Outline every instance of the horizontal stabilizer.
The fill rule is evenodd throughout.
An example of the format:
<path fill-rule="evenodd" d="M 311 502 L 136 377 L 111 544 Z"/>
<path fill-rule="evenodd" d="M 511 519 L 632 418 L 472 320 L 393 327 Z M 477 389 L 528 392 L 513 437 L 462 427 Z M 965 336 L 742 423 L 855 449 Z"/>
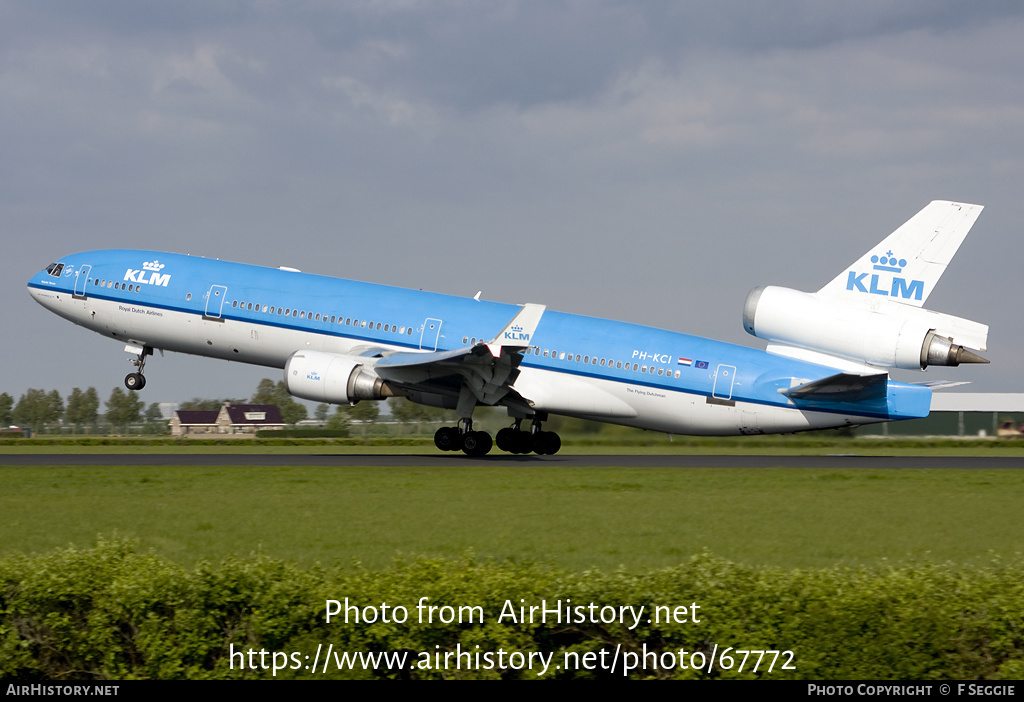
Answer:
<path fill-rule="evenodd" d="M 933 381 L 915 382 L 910 384 L 923 386 L 933 390 L 970 384 L 970 381 L 954 381 L 937 380 Z"/>
<path fill-rule="evenodd" d="M 865 402 L 886 399 L 888 375 L 884 373 L 867 375 L 848 373 L 840 373 L 779 392 L 793 400 L 809 400 L 821 402 Z"/>
<path fill-rule="evenodd" d="M 869 375 L 877 373 L 877 368 L 829 354 L 793 346 L 769 343 L 765 351 L 771 354 L 804 361 L 863 375 Z"/>

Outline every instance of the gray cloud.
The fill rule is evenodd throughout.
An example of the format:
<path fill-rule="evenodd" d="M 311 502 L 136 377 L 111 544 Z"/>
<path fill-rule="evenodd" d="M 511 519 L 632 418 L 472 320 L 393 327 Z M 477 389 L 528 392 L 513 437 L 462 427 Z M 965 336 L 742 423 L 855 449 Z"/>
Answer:
<path fill-rule="evenodd" d="M 935 308 L 993 324 L 993 357 L 1001 369 L 959 369 L 985 391 L 1024 381 L 1011 352 L 1023 340 L 1012 312 L 995 303 L 1011 297 L 1022 169 L 1022 11 L 1013 3 L 984 3 L 965 15 L 961 3 L 622 3 L 404 2 L 211 3 L 68 2 L 0 5 L 0 219 L 15 250 L 0 263 L 3 291 L 16 302 L 0 353 L 6 369 L 0 390 L 116 384 L 124 372 L 119 348 L 46 317 L 23 293 L 28 276 L 65 252 L 124 245 L 173 250 L 471 295 L 482 287 L 490 299 L 545 302 L 557 309 L 620 318 L 751 344 L 738 323 L 743 296 L 755 284 L 776 283 L 813 290 L 933 198 L 962 199 L 989 205 L 933 300 Z M 274 374 L 269 370 L 236 369 L 217 362 L 168 357 L 149 370 L 180 378 L 165 384 L 186 398 L 205 392 L 236 395 L 237 378 Z"/>

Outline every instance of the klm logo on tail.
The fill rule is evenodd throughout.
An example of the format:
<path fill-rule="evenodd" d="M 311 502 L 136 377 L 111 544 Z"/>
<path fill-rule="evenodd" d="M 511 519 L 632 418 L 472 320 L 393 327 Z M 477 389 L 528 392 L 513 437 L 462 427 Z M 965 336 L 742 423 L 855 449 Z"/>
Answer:
<path fill-rule="evenodd" d="M 846 290 L 905 299 L 921 300 L 924 292 L 924 280 L 907 280 L 903 277 L 891 274 L 902 273 L 903 268 L 907 265 L 907 259 L 898 259 L 891 250 L 881 256 L 875 255 L 871 256 L 872 269 L 882 273 L 859 273 L 855 271 L 849 271 L 846 286 Z M 886 280 L 891 276 L 891 281 L 886 287 Z"/>

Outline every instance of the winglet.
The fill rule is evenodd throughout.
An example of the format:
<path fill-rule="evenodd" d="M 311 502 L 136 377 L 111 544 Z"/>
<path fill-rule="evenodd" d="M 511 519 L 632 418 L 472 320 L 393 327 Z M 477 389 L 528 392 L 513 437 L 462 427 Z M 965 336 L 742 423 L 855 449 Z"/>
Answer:
<path fill-rule="evenodd" d="M 493 357 L 498 358 L 501 354 L 502 347 L 526 348 L 531 345 L 531 340 L 543 314 L 546 309 L 545 305 L 529 303 L 523 305 L 521 309 L 498 335 L 486 345 Z"/>

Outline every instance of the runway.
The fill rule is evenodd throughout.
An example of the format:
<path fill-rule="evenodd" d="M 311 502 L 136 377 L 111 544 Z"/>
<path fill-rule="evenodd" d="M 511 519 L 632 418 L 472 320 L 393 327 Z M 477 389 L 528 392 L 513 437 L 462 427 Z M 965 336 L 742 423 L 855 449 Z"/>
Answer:
<path fill-rule="evenodd" d="M 897 469 L 1024 469 L 1024 458 L 979 456 L 922 457 L 838 455 L 610 455 L 565 455 L 547 456 L 499 454 L 474 459 L 460 454 L 427 453 L 423 454 L 353 454 L 339 453 L 305 454 L 119 454 L 0 454 L 0 466 L 115 466 L 119 465 L 166 466 L 316 466 L 331 467 L 362 466 L 397 467 L 488 467 L 547 466 L 553 469 L 599 467 L 672 468 L 712 467 L 717 468 Z"/>

